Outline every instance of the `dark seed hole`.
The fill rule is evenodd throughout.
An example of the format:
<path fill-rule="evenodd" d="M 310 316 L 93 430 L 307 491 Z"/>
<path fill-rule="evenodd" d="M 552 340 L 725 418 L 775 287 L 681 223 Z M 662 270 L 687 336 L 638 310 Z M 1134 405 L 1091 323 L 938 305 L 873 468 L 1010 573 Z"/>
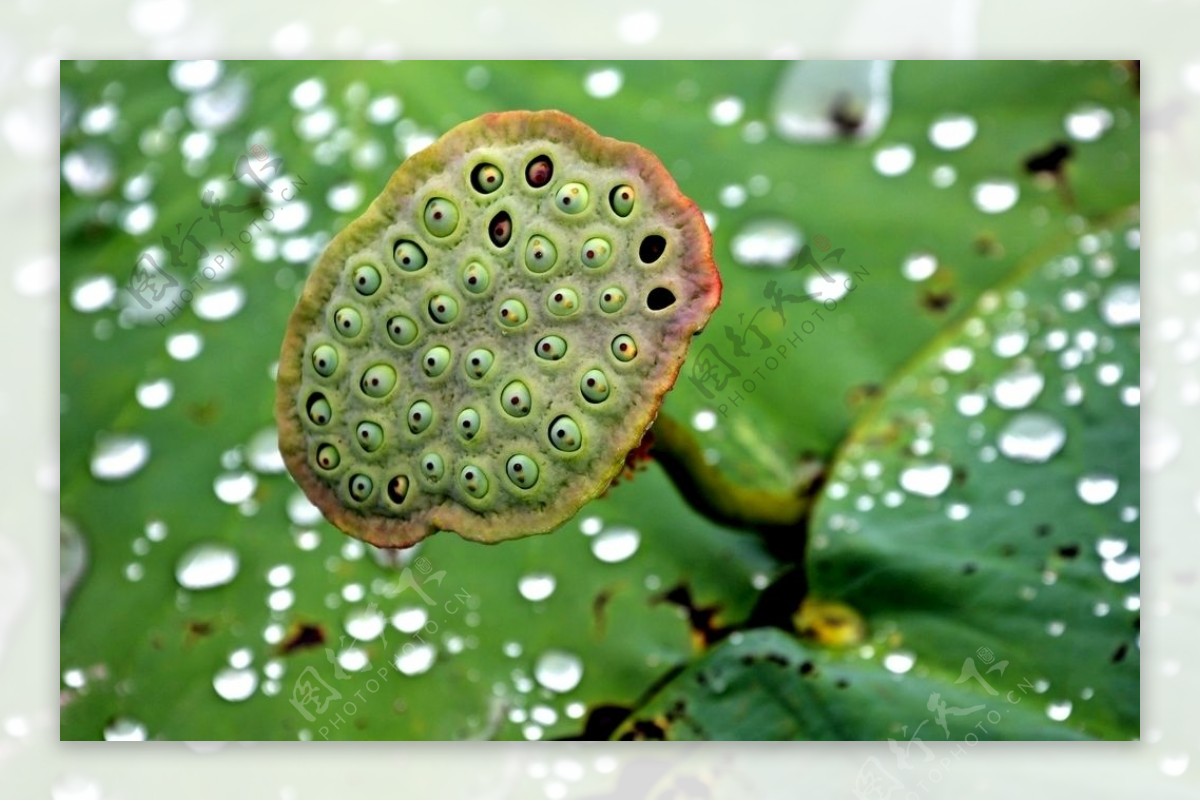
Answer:
<path fill-rule="evenodd" d="M 658 260 L 662 255 L 665 250 L 666 244 L 665 240 L 661 235 L 653 234 L 644 238 L 639 248 L 639 256 L 642 262 L 646 264 L 651 264 Z"/>
<path fill-rule="evenodd" d="M 528 165 L 526 169 L 526 180 L 531 187 L 538 188 L 546 185 L 550 181 L 553 174 L 553 165 L 549 157 L 545 155 L 539 155 L 532 160 Z"/>
<path fill-rule="evenodd" d="M 657 311 L 668 308 L 674 304 L 676 300 L 674 293 L 670 289 L 663 287 L 655 287 L 648 293 L 647 300 L 647 307 L 652 311 Z"/>
<path fill-rule="evenodd" d="M 400 490 L 401 481 L 403 477 L 397 476 L 389 483 L 388 490 L 389 499 L 394 503 L 399 504 L 403 502 L 406 496 L 406 492 L 402 493 Z"/>
<path fill-rule="evenodd" d="M 512 221 L 510 215 L 504 211 L 500 211 L 492 220 L 489 225 L 489 236 L 493 244 L 497 247 L 502 247 L 508 244 L 511 238 L 512 232 Z"/>

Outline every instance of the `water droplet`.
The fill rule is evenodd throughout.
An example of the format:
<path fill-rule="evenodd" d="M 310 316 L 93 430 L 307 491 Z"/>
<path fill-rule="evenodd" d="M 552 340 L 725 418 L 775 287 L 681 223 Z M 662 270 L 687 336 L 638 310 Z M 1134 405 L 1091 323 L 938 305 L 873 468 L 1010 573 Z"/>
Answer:
<path fill-rule="evenodd" d="M 591 544 L 593 554 L 604 563 L 618 563 L 630 558 L 636 553 L 640 543 L 640 534 L 632 528 L 613 528 L 595 537 Z"/>
<path fill-rule="evenodd" d="M 974 361 L 974 354 L 970 348 L 963 346 L 958 346 L 947 349 L 943 354 L 940 361 L 943 368 L 952 373 L 963 373 L 971 367 Z"/>
<path fill-rule="evenodd" d="M 915 152 L 911 146 L 901 144 L 883 148 L 875 152 L 872 162 L 875 170 L 884 176 L 891 177 L 902 175 L 910 170 L 915 161 Z"/>
<path fill-rule="evenodd" d="M 409 607 L 396 611 L 391 618 L 391 624 L 398 630 L 405 633 L 414 633 L 418 631 L 426 624 L 428 617 L 426 611 L 419 607 Z"/>
<path fill-rule="evenodd" d="M 972 117 L 965 115 L 946 115 L 936 119 L 929 129 L 929 139 L 937 147 L 943 150 L 956 150 L 966 147 L 975 138 L 977 131 L 977 124 Z"/>
<path fill-rule="evenodd" d="M 513 658 L 517 658 L 522 654 L 523 650 L 522 646 L 518 643 L 514 641 L 509 641 L 504 643 L 502 649 L 506 657 Z"/>
<path fill-rule="evenodd" d="M 973 188 L 972 193 L 973 202 L 979 210 L 991 214 L 1001 213 L 1010 209 L 1015 205 L 1019 198 L 1019 189 L 1015 183 L 1005 180 L 993 180 L 979 183 Z"/>
<path fill-rule="evenodd" d="M 328 192 L 326 198 L 327 203 L 332 210 L 340 212 L 350 212 L 357 208 L 362 201 L 363 191 L 359 184 L 352 182 L 344 182 L 333 186 Z"/>
<path fill-rule="evenodd" d="M 1022 365 L 998 378 L 992 388 L 992 397 L 998 407 L 1011 410 L 1026 408 L 1036 400 L 1044 388 L 1045 382 L 1044 376 L 1027 365 Z"/>
<path fill-rule="evenodd" d="M 623 83 L 623 75 L 618 69 L 608 68 L 589 72 L 584 81 L 585 92 L 592 97 L 601 99 L 611 97 L 618 93 Z"/>
<path fill-rule="evenodd" d="M 179 560 L 175 569 L 176 580 L 184 589 L 195 590 L 210 589 L 228 584 L 236 577 L 239 567 L 239 559 L 237 553 L 228 545 L 217 543 L 206 543 L 194 546 L 188 549 Z"/>
<path fill-rule="evenodd" d="M 956 402 L 956 408 L 960 414 L 967 417 L 971 417 L 979 415 L 986 409 L 987 403 L 987 397 L 982 393 L 966 393 L 958 398 Z"/>
<path fill-rule="evenodd" d="M 1140 322 L 1140 289 L 1138 285 L 1133 283 L 1123 283 L 1111 287 L 1103 297 L 1100 307 L 1101 315 L 1108 324 L 1117 327 L 1136 325 Z"/>
<path fill-rule="evenodd" d="M 240 79 L 232 79 L 191 96 L 186 103 L 186 112 L 188 117 L 197 128 L 218 131 L 225 129 L 237 120 L 245 109 L 251 93 L 248 84 Z"/>
<path fill-rule="evenodd" d="M 884 657 L 883 662 L 885 669 L 895 674 L 904 674 L 911 670 L 915 663 L 915 655 L 910 652 L 904 651 L 897 651 L 888 654 Z"/>
<path fill-rule="evenodd" d="M 290 94 L 290 103 L 299 110 L 306 111 L 313 109 L 324 99 L 326 91 L 323 81 L 316 77 L 303 80 L 293 88 Z"/>
<path fill-rule="evenodd" d="M 77 195 L 86 197 L 102 195 L 110 190 L 116 182 L 117 174 L 112 155 L 109 150 L 97 144 L 88 144 L 63 156 L 61 166 L 62 175 L 67 184 Z"/>
<path fill-rule="evenodd" d="M 1027 331 L 1023 329 L 1015 329 L 1000 334 L 994 339 L 992 347 L 993 353 L 1002 358 L 1012 358 L 1023 353 L 1028 344 L 1029 338 Z"/>
<path fill-rule="evenodd" d="M 287 611 L 293 605 L 295 598 L 295 593 L 289 589 L 283 588 L 272 591 L 268 596 L 267 605 L 272 611 L 279 612 Z"/>
<path fill-rule="evenodd" d="M 179 361 L 188 361 L 196 357 L 203 350 L 203 340 L 200 334 L 193 332 L 185 332 L 168 336 L 166 347 L 168 354 L 173 358 Z"/>
<path fill-rule="evenodd" d="M 253 473 L 247 472 L 220 475 L 214 481 L 214 492 L 222 502 L 233 505 L 241 503 L 249 499 L 257 488 L 257 478 Z"/>
<path fill-rule="evenodd" d="M 1076 486 L 1079 497 L 1085 502 L 1092 505 L 1102 504 L 1109 501 L 1116 495 L 1119 483 L 1116 477 L 1109 474 L 1094 473 L 1083 476 L 1078 479 Z"/>
<path fill-rule="evenodd" d="M 902 264 L 901 270 L 904 277 L 911 281 L 922 281 L 932 276 L 935 272 L 938 265 L 936 257 L 929 253 L 916 253 L 907 257 Z"/>
<path fill-rule="evenodd" d="M 744 112 L 744 102 L 739 98 L 732 95 L 715 100 L 709 110 L 709 117 L 716 125 L 727 126 L 735 124 L 741 119 Z"/>
<path fill-rule="evenodd" d="M 547 573 L 532 573 L 521 578 L 518 583 L 519 592 L 524 598 L 530 601 L 542 601 L 549 597 L 555 591 L 556 581 L 554 577 Z"/>
<path fill-rule="evenodd" d="M 1124 540 L 1113 538 L 1101 538 L 1096 545 L 1097 554 L 1103 559 L 1108 560 L 1114 559 L 1127 551 L 1128 547 L 1128 543 Z"/>
<path fill-rule="evenodd" d="M 1072 702 L 1067 700 L 1051 703 L 1047 708 L 1047 715 L 1051 720 L 1058 721 L 1065 721 L 1070 715 L 1072 711 Z"/>
<path fill-rule="evenodd" d="M 389 124 L 398 119 L 403 109 L 403 103 L 395 95 L 386 95 L 372 100 L 367 109 L 367 117 L 373 124 Z"/>
<path fill-rule="evenodd" d="M 208 60 L 197 60 L 193 61 L 177 61 L 172 64 L 169 70 L 169 78 L 173 86 L 180 91 L 191 93 L 209 88 L 216 82 L 222 73 L 224 67 L 220 61 Z"/>
<path fill-rule="evenodd" d="M 543 735 L 543 731 L 541 727 L 535 724 L 529 724 L 523 727 L 522 732 L 525 739 L 529 741 L 537 741 L 541 739 Z"/>
<path fill-rule="evenodd" d="M 197 294 L 192 305 L 193 310 L 200 319 L 211 321 L 219 321 L 231 318 L 243 308 L 246 297 L 244 289 L 238 285 L 229 285 L 217 288 L 207 289 Z"/>
<path fill-rule="evenodd" d="M 383 614 L 374 608 L 353 611 L 346 619 L 344 626 L 347 633 L 357 641 L 366 642 L 373 640 L 383 632 L 386 624 Z"/>
<path fill-rule="evenodd" d="M 139 404 L 147 409 L 158 409 L 164 407 L 171 399 L 173 395 L 173 384 L 169 379 L 163 379 L 141 383 L 136 387 L 136 397 Z"/>
<path fill-rule="evenodd" d="M 151 229 L 157 217 L 157 211 L 153 203 L 143 202 L 135 205 L 125 211 L 122 216 L 120 224 L 123 231 L 133 236 L 141 236 Z"/>
<path fill-rule="evenodd" d="M 1060 637 L 1065 631 L 1066 625 L 1061 621 L 1051 621 L 1047 626 L 1046 630 L 1048 635 L 1054 637 Z"/>
<path fill-rule="evenodd" d="M 773 96 L 771 114 L 776 132 L 784 139 L 795 142 L 822 142 L 854 137 L 861 140 L 871 140 L 882 130 L 891 113 L 891 82 L 892 64 L 888 61 L 810 61 L 794 61 L 785 68 Z"/>
<path fill-rule="evenodd" d="M 81 280 L 75 284 L 71 292 L 71 306 L 78 311 L 88 313 L 98 311 L 110 305 L 116 297 L 117 291 L 116 281 L 110 276 L 102 275 Z"/>
<path fill-rule="evenodd" d="M 719 200 L 722 205 L 729 208 L 736 208 L 741 206 L 746 202 L 747 196 L 747 192 L 745 188 L 738 184 L 730 184 L 723 187 L 719 193 Z"/>
<path fill-rule="evenodd" d="M 1077 107 L 1068 114 L 1064 122 L 1065 131 L 1074 139 L 1083 142 L 1089 142 L 1097 140 L 1108 130 L 1112 127 L 1114 117 L 1108 109 L 1092 104 Z"/>
<path fill-rule="evenodd" d="M 103 735 L 106 741 L 145 741 L 147 737 L 147 730 L 145 725 L 141 722 L 128 717 L 120 717 L 115 719 L 105 727 Z"/>
<path fill-rule="evenodd" d="M 578 686 L 583 676 L 583 663 L 577 656 L 564 651 L 551 649 L 542 654 L 535 663 L 534 676 L 540 686 L 558 693 L 570 692 Z"/>
<path fill-rule="evenodd" d="M 426 643 L 406 643 L 395 660 L 395 665 L 400 672 L 407 676 L 419 675 L 428 671 L 434 663 L 436 658 L 436 651 L 432 644 Z"/>
<path fill-rule="evenodd" d="M 818 274 L 811 274 L 805 281 L 805 290 L 809 295 L 819 298 L 824 301 L 831 300 L 836 301 L 842 299 L 849 291 L 850 283 L 846 274 L 841 272 L 830 271 L 827 278 Z"/>
<path fill-rule="evenodd" d="M 937 497 L 948 488 L 953 476 L 953 472 L 949 465 L 937 463 L 931 464 L 914 465 L 903 470 L 898 480 L 903 489 L 911 494 L 927 497 Z"/>
<path fill-rule="evenodd" d="M 580 526 L 581 532 L 586 536 L 594 536 L 602 531 L 603 525 L 602 521 L 599 517 L 591 516 L 581 521 Z"/>
<path fill-rule="evenodd" d="M 784 267 L 800 252 L 804 240 L 800 230 L 791 222 L 780 219 L 763 219 L 749 222 L 733 237 L 731 248 L 734 258 L 743 266 Z"/>
<path fill-rule="evenodd" d="M 322 517 L 320 510 L 310 502 L 302 492 L 296 491 L 289 499 L 287 505 L 287 512 L 289 520 L 297 526 L 311 526 L 320 521 Z"/>
<path fill-rule="evenodd" d="M 947 188 L 951 186 L 955 183 L 957 177 L 957 173 L 955 169 L 948 165 L 940 165 L 931 172 L 931 182 L 937 188 Z"/>
<path fill-rule="evenodd" d="M 1041 412 L 1025 412 L 1011 419 L 1000 433 L 997 444 L 1001 453 L 1014 461 L 1030 463 L 1039 463 L 1047 461 L 1061 450 L 1066 440 L 1066 431 L 1062 424 L 1052 416 Z"/>
<path fill-rule="evenodd" d="M 150 448 L 147 440 L 143 437 L 132 435 L 104 435 L 98 438 L 96 449 L 92 456 L 90 466 L 93 476 L 101 480 L 116 480 L 126 478 L 132 475 L 145 465 L 150 455 Z"/>
<path fill-rule="evenodd" d="M 1140 556 L 1133 554 L 1126 554 L 1107 560 L 1103 564 L 1102 569 L 1105 576 L 1111 581 L 1118 583 L 1124 583 L 1137 577 L 1140 573 Z"/>
<path fill-rule="evenodd" d="M 217 672 L 213 680 L 213 686 L 218 695 L 225 700 L 233 702 L 245 701 L 253 695 L 258 685 L 258 676 L 256 671 L 248 668 L 240 668 L 227 667 Z"/>
<path fill-rule="evenodd" d="M 692 425 L 697 431 L 706 432 L 713 430 L 717 424 L 717 416 L 715 412 L 707 409 L 703 409 L 696 412 L 692 418 Z"/>
<path fill-rule="evenodd" d="M 267 580 L 270 585 L 277 588 L 286 586 L 291 583 L 294 577 L 294 569 L 289 565 L 282 564 L 272 567 L 267 574 Z"/>

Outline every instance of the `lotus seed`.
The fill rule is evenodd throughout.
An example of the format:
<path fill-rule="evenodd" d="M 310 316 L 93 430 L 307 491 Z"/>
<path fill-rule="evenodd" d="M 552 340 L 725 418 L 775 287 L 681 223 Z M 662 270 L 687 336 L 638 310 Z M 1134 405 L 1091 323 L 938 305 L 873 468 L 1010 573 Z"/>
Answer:
<path fill-rule="evenodd" d="M 363 474 L 354 474 L 349 481 L 349 489 L 351 497 L 355 500 L 361 502 L 366 500 L 370 495 L 373 489 L 373 481 L 367 476 Z"/>
<path fill-rule="evenodd" d="M 326 425 L 332 418 L 332 407 L 324 395 L 320 393 L 313 393 L 308 399 L 306 408 L 310 420 L 317 425 Z"/>
<path fill-rule="evenodd" d="M 469 495 L 477 499 L 485 496 L 488 490 L 488 481 L 486 475 L 481 468 L 475 465 L 466 465 L 460 472 L 460 481 L 463 488 Z"/>
<path fill-rule="evenodd" d="M 567 343 L 562 337 L 555 335 L 549 335 L 539 340 L 535 345 L 535 353 L 540 358 L 551 361 L 556 361 L 562 358 L 565 354 L 567 350 Z"/>
<path fill-rule="evenodd" d="M 445 470 L 445 464 L 442 456 L 434 452 L 430 452 L 421 457 L 421 468 L 424 476 L 431 482 L 437 482 L 443 477 Z"/>
<path fill-rule="evenodd" d="M 312 361 L 314 369 L 320 376 L 327 377 L 333 374 L 336 370 L 339 363 L 339 356 L 337 350 L 333 347 L 329 345 L 320 345 L 314 349 L 312 356 Z"/>
<path fill-rule="evenodd" d="M 553 164 L 549 157 L 545 155 L 540 155 L 531 160 L 526 169 L 526 178 L 527 182 L 531 187 L 538 188 L 545 186 L 550 182 L 553 174 Z"/>
<path fill-rule="evenodd" d="M 539 469 L 536 463 L 527 456 L 519 454 L 509 458 L 506 465 L 506 472 L 509 479 L 512 483 L 523 489 L 527 489 L 537 483 L 539 475 Z"/>
<path fill-rule="evenodd" d="M 654 234 L 644 238 L 639 248 L 639 257 L 642 262 L 646 264 L 650 264 L 656 262 L 664 253 L 666 246 L 666 240 L 660 235 Z"/>
<path fill-rule="evenodd" d="M 569 452 L 578 451 L 582 444 L 582 434 L 578 425 L 575 421 L 565 414 L 554 419 L 548 428 L 549 439 L 552 445 L 560 451 Z"/>
<path fill-rule="evenodd" d="M 417 338 L 418 330 L 416 323 L 410 318 L 399 314 L 389 319 L 387 324 L 388 334 L 391 340 L 397 345 L 405 346 L 410 344 Z"/>
<path fill-rule="evenodd" d="M 407 476 L 399 475 L 392 478 L 388 485 L 387 490 L 388 497 L 391 502 L 398 505 L 403 503 L 407 496 L 409 487 L 409 480 Z"/>
<path fill-rule="evenodd" d="M 415 434 L 419 434 L 427 430 L 433 421 L 434 412 L 431 405 L 423 399 L 415 402 L 410 406 L 408 414 L 408 423 L 410 431 Z"/>
<path fill-rule="evenodd" d="M 436 346 L 429 349 L 424 355 L 422 359 L 422 368 L 428 377 L 437 377 L 444 373 L 450 364 L 451 358 L 451 352 L 446 346 Z"/>
<path fill-rule="evenodd" d="M 458 302 L 454 297 L 444 294 L 439 294 L 431 298 L 428 305 L 429 314 L 433 321 L 444 325 L 452 322 L 457 318 L 459 310 Z"/>
<path fill-rule="evenodd" d="M 459 435 L 468 440 L 473 439 L 479 431 L 481 423 L 479 413 L 473 409 L 467 408 L 460 412 L 457 419 L 457 428 Z"/>
<path fill-rule="evenodd" d="M 464 363 L 464 369 L 469 377 L 476 379 L 482 379 L 491 368 L 494 362 L 494 356 L 492 352 L 486 349 L 479 348 L 469 352 Z"/>
<path fill-rule="evenodd" d="M 633 188 L 628 185 L 621 185 L 614 188 L 610 194 L 610 204 L 615 214 L 620 217 L 628 217 L 632 211 L 635 201 L 636 196 Z"/>
<path fill-rule="evenodd" d="M 389 394 L 395 386 L 397 381 L 397 376 L 394 368 L 385 364 L 377 364 L 370 367 L 364 372 L 360 385 L 364 393 L 373 398 L 382 398 Z"/>
<path fill-rule="evenodd" d="M 365 421 L 358 424 L 356 428 L 356 441 L 363 450 L 369 452 L 373 452 L 379 449 L 384 444 L 384 434 L 382 429 L 378 424 L 371 422 Z"/>
<path fill-rule="evenodd" d="M 580 382 L 580 392 L 589 403 L 599 403 L 607 399 L 610 393 L 609 385 L 606 377 L 600 369 L 591 369 L 584 374 Z"/>
<path fill-rule="evenodd" d="M 602 267 L 609 259 L 612 251 L 610 243 L 602 238 L 594 237 L 585 241 L 581 249 L 581 261 L 586 267 L 594 269 Z"/>
<path fill-rule="evenodd" d="M 579 296 L 574 290 L 565 287 L 553 290 L 547 297 L 547 309 L 556 316 L 568 316 L 579 310 L 580 306 Z"/>
<path fill-rule="evenodd" d="M 525 383 L 517 379 L 508 383 L 501 392 L 501 405 L 505 412 L 513 417 L 524 417 L 529 414 L 532 402 L 529 389 Z"/>
<path fill-rule="evenodd" d="M 590 197 L 586 186 L 577 182 L 572 182 L 564 185 L 557 192 L 555 198 L 556 207 L 564 213 L 574 215 L 583 212 L 589 205 Z"/>
<path fill-rule="evenodd" d="M 503 302 L 498 311 L 499 320 L 502 325 L 508 328 L 516 328 L 526 322 L 528 315 L 526 308 L 521 301 L 514 299 L 510 299 Z"/>
<path fill-rule="evenodd" d="M 502 186 L 504 178 L 502 171 L 495 164 L 483 163 L 475 167 L 471 175 L 471 185 L 477 191 L 483 194 L 490 194 Z"/>
<path fill-rule="evenodd" d="M 427 263 L 426 253 L 414 242 L 407 240 L 402 240 L 396 243 L 394 250 L 394 260 L 401 270 L 408 272 L 415 272 L 423 268 Z"/>
<path fill-rule="evenodd" d="M 424 224 L 431 234 L 439 238 L 447 237 L 456 229 L 459 219 L 459 212 L 457 206 L 449 200 L 444 198 L 433 198 L 427 203 L 424 213 Z"/>
<path fill-rule="evenodd" d="M 490 273 L 486 267 L 480 263 L 474 261 L 467 264 L 463 269 L 461 279 L 464 289 L 473 294 L 482 294 L 489 288 L 491 281 Z"/>
<path fill-rule="evenodd" d="M 624 306 L 626 299 L 625 291 L 615 286 L 604 289 L 601 294 L 599 303 L 601 310 L 607 313 L 613 313 L 620 310 Z"/>
<path fill-rule="evenodd" d="M 354 270 L 353 277 L 353 284 L 356 291 L 363 296 L 369 296 L 377 292 L 381 284 L 381 277 L 379 271 L 374 267 L 370 265 L 361 265 Z"/>
<path fill-rule="evenodd" d="M 619 361 L 626 362 L 630 361 L 637 356 L 637 347 L 632 337 L 625 335 L 620 335 L 613 340 L 611 348 L 613 354 Z"/>
<path fill-rule="evenodd" d="M 349 307 L 342 307 L 335 313 L 334 317 L 335 327 L 338 332 L 347 338 L 354 338 L 362 331 L 363 323 L 361 314 L 356 309 Z"/>
<path fill-rule="evenodd" d="M 333 445 L 325 444 L 317 448 L 316 457 L 317 464 L 324 470 L 331 470 L 337 467 L 340 462 L 340 455 L 337 449 Z"/>
<path fill-rule="evenodd" d="M 488 231 L 490 240 L 497 248 L 501 248 L 508 244 L 511 239 L 512 233 L 512 221 L 510 216 L 506 211 L 502 211 L 495 215 L 489 225 Z"/>
<path fill-rule="evenodd" d="M 553 267 L 557 259 L 557 250 L 553 243 L 547 238 L 543 236 L 532 236 L 528 243 L 525 255 L 525 264 L 530 271 L 540 274 L 547 272 Z"/>

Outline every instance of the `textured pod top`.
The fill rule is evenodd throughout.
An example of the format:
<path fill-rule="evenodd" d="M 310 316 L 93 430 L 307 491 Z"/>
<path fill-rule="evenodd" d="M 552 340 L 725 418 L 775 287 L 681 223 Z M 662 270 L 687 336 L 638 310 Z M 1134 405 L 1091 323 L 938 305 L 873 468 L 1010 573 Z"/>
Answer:
<path fill-rule="evenodd" d="M 551 530 L 606 488 L 653 420 L 686 355 L 687 346 L 718 304 L 721 287 L 704 218 L 653 154 L 638 146 L 606 138 L 562 112 L 492 113 L 458 126 L 401 165 L 366 212 L 333 239 L 310 276 L 288 324 L 279 365 L 276 405 L 281 450 L 289 470 L 314 504 L 344 532 L 380 546 L 407 547 L 440 529 L 475 540 L 493 542 Z"/>

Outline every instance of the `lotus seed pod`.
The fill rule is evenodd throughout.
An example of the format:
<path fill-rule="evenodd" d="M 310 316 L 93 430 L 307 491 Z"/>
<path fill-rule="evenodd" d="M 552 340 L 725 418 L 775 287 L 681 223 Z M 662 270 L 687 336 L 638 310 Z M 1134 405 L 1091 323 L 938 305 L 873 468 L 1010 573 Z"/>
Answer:
<path fill-rule="evenodd" d="M 638 146 L 605 138 L 560 112 L 505 112 L 464 123 L 403 163 L 363 216 L 335 235 L 311 273 L 288 324 L 279 363 L 276 411 L 284 462 L 311 501 L 341 530 L 382 547 L 407 547 L 438 531 L 452 531 L 472 540 L 494 542 L 552 530 L 607 487 L 640 441 L 677 376 L 693 335 L 704 326 L 720 298 L 720 281 L 711 257 L 711 237 L 699 209 L 683 195 L 656 157 Z"/>

